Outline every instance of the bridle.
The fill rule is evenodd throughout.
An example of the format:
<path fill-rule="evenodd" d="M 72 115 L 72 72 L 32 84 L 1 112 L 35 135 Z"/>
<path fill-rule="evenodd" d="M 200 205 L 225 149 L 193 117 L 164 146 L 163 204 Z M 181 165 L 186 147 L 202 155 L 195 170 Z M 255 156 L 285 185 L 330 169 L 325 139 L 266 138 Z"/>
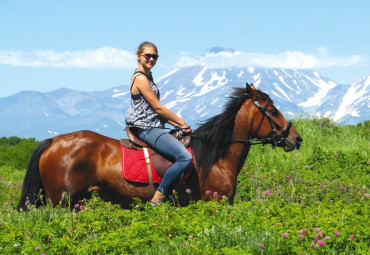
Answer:
<path fill-rule="evenodd" d="M 271 100 L 267 98 L 267 102 L 265 106 L 261 106 L 256 100 L 251 100 L 257 107 L 261 113 L 262 114 L 262 118 L 258 127 L 253 137 L 256 137 L 260 129 L 265 118 L 265 116 L 268 120 L 270 124 L 272 131 L 273 135 L 272 137 L 264 138 L 259 139 L 253 138 L 249 140 L 232 140 L 232 143 L 250 143 L 250 145 L 261 144 L 271 144 L 274 146 L 283 146 L 286 139 L 289 134 L 290 129 L 293 123 L 289 122 L 285 128 L 282 128 L 274 121 L 266 110 Z M 276 131 L 279 130 L 280 134 Z"/>
<path fill-rule="evenodd" d="M 262 144 L 271 144 L 274 146 L 284 146 L 284 145 L 289 134 L 290 129 L 293 123 L 289 121 L 285 128 L 281 128 L 279 124 L 274 121 L 266 110 L 271 101 L 268 97 L 266 106 L 262 106 L 255 100 L 251 99 L 251 102 L 253 102 L 262 114 L 262 118 L 258 127 L 253 137 L 256 137 L 260 129 L 265 118 L 267 118 L 270 124 L 272 130 L 273 136 L 266 138 L 254 138 L 247 140 L 238 140 L 232 139 L 230 143 L 243 143 L 243 144 L 247 143 L 251 145 Z M 189 136 L 193 138 L 198 138 L 196 135 L 188 133 L 188 134 L 183 133 L 181 136 Z M 174 128 L 163 128 L 166 129 L 171 129 L 172 132 L 178 131 L 182 131 L 182 129 L 178 127 Z M 281 132 L 279 134 L 277 130 Z"/>

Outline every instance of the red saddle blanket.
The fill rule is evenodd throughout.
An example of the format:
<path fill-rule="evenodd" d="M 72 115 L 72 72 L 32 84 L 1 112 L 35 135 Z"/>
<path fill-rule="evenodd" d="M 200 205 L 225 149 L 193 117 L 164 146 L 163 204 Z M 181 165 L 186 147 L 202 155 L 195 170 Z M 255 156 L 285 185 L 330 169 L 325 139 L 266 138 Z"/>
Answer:
<path fill-rule="evenodd" d="M 123 177 L 127 180 L 133 182 L 145 183 L 149 183 L 148 172 L 145 159 L 144 150 L 140 149 L 141 150 L 131 149 L 120 145 L 122 156 L 122 169 Z M 153 179 L 153 183 L 158 184 L 162 181 L 162 178 L 158 175 L 153 166 L 152 157 L 150 157 L 150 161 L 152 175 Z M 193 167 L 191 166 L 185 173 L 181 180 L 182 181 L 186 180 L 189 176 Z M 191 148 L 186 149 L 193 155 Z M 150 156 L 150 149 L 148 152 Z"/>

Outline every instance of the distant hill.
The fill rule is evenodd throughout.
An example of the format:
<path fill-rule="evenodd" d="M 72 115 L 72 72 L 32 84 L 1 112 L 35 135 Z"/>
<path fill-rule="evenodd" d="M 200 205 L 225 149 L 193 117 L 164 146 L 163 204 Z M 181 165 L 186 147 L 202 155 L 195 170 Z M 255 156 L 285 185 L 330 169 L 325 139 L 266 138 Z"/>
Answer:
<path fill-rule="evenodd" d="M 248 82 L 253 84 L 262 91 L 270 95 L 276 105 L 288 119 L 306 113 L 330 117 L 342 124 L 355 124 L 370 119 L 370 94 L 369 90 L 370 76 L 360 81 L 349 84 L 338 84 L 314 71 L 286 69 L 242 68 L 208 68 L 201 66 L 192 66 L 176 70 L 156 80 L 161 92 L 161 102 L 177 114 L 182 116 L 192 127 L 196 127 L 200 122 L 220 113 L 228 95 L 232 92 L 232 87 L 242 87 Z M 45 93 L 30 91 L 24 91 L 8 97 L 0 98 L 0 136 L 34 137 L 39 140 L 60 134 L 85 129 L 95 131 L 104 135 L 116 138 L 124 137 L 124 123 L 125 113 L 130 104 L 129 84 L 102 91 L 92 92 L 82 92 L 64 88 Z M 220 52 L 223 48 L 213 48 L 213 52 Z M 233 49 L 223 49 L 230 53 Z"/>

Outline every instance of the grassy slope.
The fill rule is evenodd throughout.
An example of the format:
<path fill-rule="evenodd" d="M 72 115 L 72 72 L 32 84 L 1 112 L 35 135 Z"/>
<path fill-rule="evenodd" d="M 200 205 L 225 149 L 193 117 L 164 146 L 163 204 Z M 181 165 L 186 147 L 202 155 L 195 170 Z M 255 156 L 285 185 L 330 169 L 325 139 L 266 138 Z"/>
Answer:
<path fill-rule="evenodd" d="M 81 204 L 73 210 L 45 207 L 25 213 L 17 213 L 15 209 L 20 193 L 21 182 L 25 172 L 18 167 L 4 165 L 0 167 L 0 254 L 22 253 L 33 254 L 111 254 L 135 253 L 140 254 L 255 254 L 262 253 L 271 254 L 304 253 L 346 253 L 365 254 L 369 249 L 369 139 L 369 126 L 338 126 L 328 120 L 312 120 L 300 119 L 293 121 L 304 139 L 301 150 L 286 154 L 280 149 L 269 146 L 254 146 L 238 179 L 237 195 L 233 207 L 224 202 L 194 203 L 184 209 L 167 205 L 163 208 L 151 209 L 148 205 L 137 203 L 137 210 L 122 210 L 116 206 L 101 201 L 97 197 Z"/>

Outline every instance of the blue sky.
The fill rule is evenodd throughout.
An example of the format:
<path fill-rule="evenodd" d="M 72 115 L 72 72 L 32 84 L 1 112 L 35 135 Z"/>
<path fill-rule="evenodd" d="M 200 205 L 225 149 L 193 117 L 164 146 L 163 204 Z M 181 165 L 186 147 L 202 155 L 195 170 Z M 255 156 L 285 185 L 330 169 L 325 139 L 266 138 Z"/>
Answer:
<path fill-rule="evenodd" d="M 324 0 L 297 1 L 255 0 L 225 1 L 215 0 L 167 1 L 163 0 L 153 1 L 117 1 L 81 0 L 77 1 L 23 0 L 1 0 L 0 7 L 0 97 L 5 97 L 23 90 L 51 91 L 63 87 L 84 91 L 98 91 L 129 83 L 130 77 L 136 67 L 135 52 L 139 43 L 146 40 L 153 41 L 159 48 L 159 60 L 152 73 L 156 79 L 175 69 L 194 64 L 216 67 L 235 66 L 256 66 L 272 68 L 293 68 L 314 70 L 338 83 L 350 83 L 370 75 L 370 1 L 364 0 L 344 1 Z M 206 55 L 201 58 L 196 58 L 211 47 L 228 47 L 236 50 L 235 54 Z"/>

